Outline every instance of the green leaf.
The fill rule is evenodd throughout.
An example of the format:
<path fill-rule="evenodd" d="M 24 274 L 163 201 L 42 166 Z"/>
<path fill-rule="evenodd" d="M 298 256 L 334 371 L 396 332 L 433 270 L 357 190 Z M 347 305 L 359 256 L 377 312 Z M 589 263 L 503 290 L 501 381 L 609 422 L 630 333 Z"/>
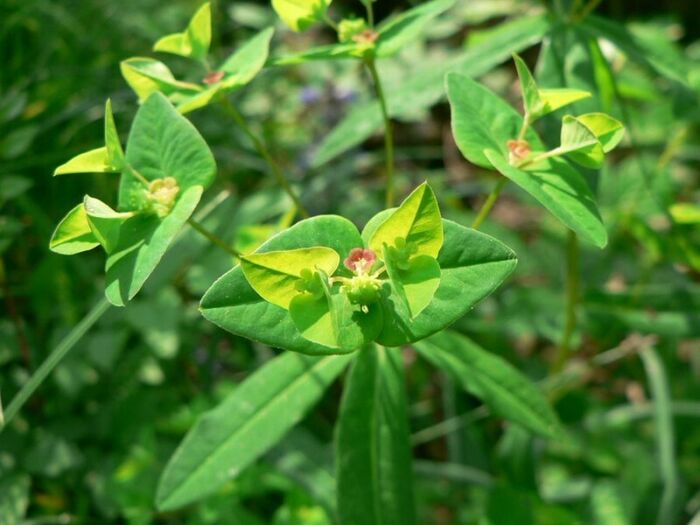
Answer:
<path fill-rule="evenodd" d="M 154 51 L 160 51 L 198 59 L 204 59 L 208 53 L 211 41 L 211 7 L 209 1 L 200 7 L 190 21 L 188 27 L 184 32 L 168 35 L 158 40 L 154 46 Z"/>
<path fill-rule="evenodd" d="M 214 283 L 202 298 L 201 309 L 203 316 L 212 322 L 233 333 L 275 347 L 311 354 L 337 354 L 339 349 L 311 342 L 300 333 L 287 310 L 266 301 L 259 296 L 247 281 L 240 266 L 236 266 Z M 323 246 L 330 248 L 344 258 L 355 248 L 363 246 L 363 242 L 355 226 L 347 220 L 337 216 L 320 216 L 301 221 L 290 228 L 272 237 L 259 248 L 257 253 Z"/>
<path fill-rule="evenodd" d="M 397 349 L 387 349 L 373 345 L 360 351 L 351 371 L 342 399 L 336 437 L 336 455 L 338 514 L 340 525 L 372 525 L 393 524 L 410 525 L 416 523 L 415 506 L 413 492 L 413 474 L 403 367 L 401 352 Z"/>
<path fill-rule="evenodd" d="M 499 25 L 497 29 L 491 31 L 476 45 L 470 46 L 466 52 L 455 59 L 426 64 L 416 69 L 412 75 L 404 79 L 398 84 L 387 88 L 393 95 L 387 100 L 390 117 L 399 119 L 415 114 L 416 110 L 425 109 L 435 104 L 445 96 L 444 81 L 445 74 L 451 71 L 474 77 L 487 73 L 497 65 L 511 58 L 512 53 L 537 44 L 550 26 L 549 21 L 543 15 L 519 18 Z M 344 119 L 327 135 L 317 150 L 312 163 L 314 167 L 318 167 L 337 157 L 346 151 L 364 142 L 383 126 L 382 112 L 376 100 L 355 105 Z"/>
<path fill-rule="evenodd" d="M 90 173 L 117 172 L 119 169 L 111 165 L 107 147 L 100 147 L 78 155 L 72 158 L 72 159 L 56 168 L 53 175 L 55 176 L 60 175 L 78 173 Z"/>
<path fill-rule="evenodd" d="M 405 307 L 409 316 L 413 319 L 424 310 L 432 300 L 439 286 L 441 273 L 439 264 L 435 258 L 425 255 L 420 255 L 409 260 L 406 268 L 400 268 L 390 256 L 385 255 L 384 259 L 386 264 L 387 273 L 394 291 Z"/>
<path fill-rule="evenodd" d="M 288 309 L 293 298 L 301 293 L 297 286 L 302 277 L 302 272 L 306 270 L 312 272 L 320 270 L 329 275 L 333 274 L 339 265 L 340 259 L 338 253 L 328 247 L 313 247 L 289 250 L 250 254 L 241 258 L 240 266 L 247 280 L 254 290 L 263 298 L 269 302 L 283 308 Z"/>
<path fill-rule="evenodd" d="M 686 224 L 696 224 L 700 223 L 700 205 L 689 203 L 676 203 L 671 206 L 669 210 L 673 218 L 677 223 Z"/>
<path fill-rule="evenodd" d="M 567 115 L 563 117 L 561 132 L 561 145 L 559 149 L 562 153 L 568 155 L 572 160 L 585 167 L 596 169 L 602 167 L 604 160 L 604 155 L 603 146 L 591 130 L 575 117 Z"/>
<path fill-rule="evenodd" d="M 614 118 L 604 113 L 589 113 L 583 115 L 577 116 L 576 119 L 590 130 L 600 142 L 605 153 L 609 152 L 617 146 L 624 136 L 625 130 L 621 122 Z"/>
<path fill-rule="evenodd" d="M 8 475 L 5 472 L 0 482 L 0 516 L 2 525 L 21 525 L 24 521 L 29 504 L 30 486 L 31 481 L 29 476 L 22 474 L 12 474 Z"/>
<path fill-rule="evenodd" d="M 479 166 L 496 169 L 530 194 L 567 226 L 598 246 L 603 247 L 607 242 L 607 234 L 601 220 L 593 195 L 584 178 L 565 161 L 556 158 L 534 164 L 525 171 L 511 166 L 506 159 L 508 154 L 506 142 L 517 137 L 523 121 L 522 117 L 502 99 L 480 84 L 462 75 L 448 74 L 447 79 L 448 97 L 451 105 L 453 134 L 460 150 L 467 159 Z M 544 150 L 542 143 L 531 127 L 525 137 L 534 150 Z"/>
<path fill-rule="evenodd" d="M 189 432 L 170 460 L 160 480 L 156 498 L 159 510 L 171 510 L 195 501 L 215 491 L 226 481 L 234 477 L 282 438 L 288 430 L 299 422 L 306 413 L 320 398 L 328 386 L 345 368 L 352 357 L 346 356 L 311 357 L 292 353 L 285 353 L 266 364 L 247 379 L 226 399 L 214 409 L 204 414 Z"/>
<path fill-rule="evenodd" d="M 215 160 L 205 141 L 196 129 L 186 118 L 179 114 L 162 93 L 153 93 L 140 107 L 133 122 L 127 146 L 126 157 L 127 163 L 149 181 L 169 177 L 175 178 L 182 192 L 193 186 L 200 186 L 205 189 L 212 183 L 216 172 Z M 119 193 L 119 208 L 124 211 L 139 209 L 147 204 L 143 183 L 128 170 L 124 170 L 121 177 Z"/>
<path fill-rule="evenodd" d="M 365 313 L 359 305 L 354 305 L 350 303 L 345 293 L 340 292 L 339 286 L 332 290 L 326 285 L 325 293 L 319 296 L 308 294 L 299 295 L 292 300 L 289 310 L 290 315 L 296 327 L 304 338 L 316 343 L 345 352 L 350 352 L 363 347 L 375 339 L 382 329 L 382 310 L 376 305 L 370 305 Z"/>
<path fill-rule="evenodd" d="M 273 8 L 284 23 L 294 31 L 303 31 L 315 23 L 323 19 L 332 0 L 272 0 L 272 4 Z"/>
<path fill-rule="evenodd" d="M 170 245 L 194 211 L 201 197 L 203 190 L 202 186 L 189 186 L 181 192 L 171 212 L 161 220 L 156 215 L 146 214 L 139 214 L 127 220 L 120 228 L 118 243 L 109 254 L 106 263 L 106 297 L 114 306 L 123 306 L 136 295 L 158 264 Z"/>
<path fill-rule="evenodd" d="M 104 138 L 107 151 L 107 164 L 118 171 L 123 169 L 125 159 L 124 154 L 116 127 L 112 110 L 111 102 L 108 98 L 105 105 L 104 130 Z"/>
<path fill-rule="evenodd" d="M 201 86 L 176 80 L 172 73 L 166 65 L 154 59 L 139 57 L 134 57 L 120 62 L 120 69 L 123 77 L 139 98 L 139 102 L 144 102 L 152 93 L 161 92 L 170 98 L 174 103 L 178 103 L 202 91 Z"/>
<path fill-rule="evenodd" d="M 398 346 L 417 341 L 445 328 L 463 316 L 479 302 L 494 291 L 514 269 L 517 263 L 516 256 L 509 248 L 490 236 L 459 225 L 451 221 L 443 220 L 444 243 L 438 257 L 440 269 L 440 283 L 429 305 L 412 319 L 401 305 L 401 301 L 393 294 L 384 301 L 384 328 L 376 341 L 385 346 Z M 363 231 L 363 239 L 367 240 L 392 210 L 386 210 L 372 218 Z"/>
<path fill-rule="evenodd" d="M 443 244 L 444 237 L 440 212 L 436 197 L 427 183 L 423 183 L 410 194 L 402 203 L 377 229 L 369 241 L 368 245 L 378 256 L 383 257 L 383 245 L 396 246 L 396 240 L 400 238 L 405 241 L 407 251 L 412 255 L 427 255 L 433 257 L 437 256 Z"/>
<path fill-rule="evenodd" d="M 446 372 L 466 390 L 478 397 L 495 413 L 508 420 L 517 423 L 538 434 L 547 437 L 556 437 L 561 435 L 562 429 L 555 413 L 542 393 L 532 382 L 509 363 L 500 357 L 484 350 L 465 337 L 455 332 L 445 331 L 415 345 L 425 359 Z"/>
<path fill-rule="evenodd" d="M 376 43 L 375 55 L 380 58 L 391 56 L 396 53 L 407 44 L 415 41 L 429 23 L 436 17 L 454 5 L 455 0 L 432 0 L 418 5 L 383 23 L 377 29 L 379 36 Z"/>
<path fill-rule="evenodd" d="M 134 216 L 134 212 L 117 212 L 101 201 L 86 195 L 83 202 L 84 209 L 87 216 L 87 221 L 92 232 L 95 237 L 104 248 L 107 253 L 111 253 L 117 245 L 119 237 L 119 230 L 126 220 Z"/>
<path fill-rule="evenodd" d="M 67 255 L 71 255 L 90 250 L 100 245 L 99 241 L 92 232 L 88 220 L 84 205 L 80 203 L 68 212 L 68 214 L 60 221 L 52 235 L 49 245 L 50 250 L 56 253 Z"/>
<path fill-rule="evenodd" d="M 564 160 L 555 157 L 528 167 L 527 171 L 511 166 L 501 153 L 491 150 L 485 150 L 487 158 L 501 174 L 513 181 L 531 195 L 564 224 L 586 240 L 602 249 L 607 243 L 607 232 L 601 218 L 591 190 L 581 175 Z"/>

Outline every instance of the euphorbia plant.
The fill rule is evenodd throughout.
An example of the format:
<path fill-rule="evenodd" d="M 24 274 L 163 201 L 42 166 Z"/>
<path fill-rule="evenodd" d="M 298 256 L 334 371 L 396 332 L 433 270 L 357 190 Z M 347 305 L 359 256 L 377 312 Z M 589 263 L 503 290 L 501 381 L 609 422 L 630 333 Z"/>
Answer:
<path fill-rule="evenodd" d="M 153 50 L 192 58 L 198 82 L 177 81 L 164 63 L 148 58 L 133 58 L 122 62 L 122 73 L 141 102 L 123 152 L 108 101 L 105 111 L 105 146 L 82 154 L 56 169 L 55 175 L 98 172 L 120 173 L 116 209 L 89 195 L 60 222 L 49 246 L 58 253 L 71 254 L 102 246 L 107 255 L 105 294 L 112 305 L 125 306 L 140 290 L 186 223 L 231 255 L 231 269 L 214 282 L 201 299 L 201 315 L 228 332 L 284 351 L 250 376 L 218 406 L 200 417 L 162 472 L 156 503 L 161 510 L 175 509 L 209 495 L 267 451 L 295 425 L 350 363 L 336 434 L 337 506 L 340 523 L 416 523 L 401 347 L 410 346 L 470 392 L 484 400 L 493 412 L 543 437 L 556 438 L 563 434 L 556 416 L 538 388 L 504 360 L 485 351 L 460 334 L 445 330 L 501 285 L 517 265 L 514 252 L 497 239 L 478 231 L 507 179 L 515 182 L 575 233 L 602 249 L 608 238 L 588 183 L 570 162 L 596 169 L 622 138 L 622 124 L 601 112 L 562 116 L 560 144 L 548 149 L 532 127 L 538 119 L 588 97 L 587 91 L 569 89 L 540 89 L 522 59 L 514 56 L 523 94 L 524 116 L 480 83 L 456 72 L 445 76 L 455 139 L 464 156 L 475 165 L 498 171 L 503 176 L 470 228 L 442 217 L 437 197 L 427 182 L 418 186 L 394 209 L 393 144 L 386 100 L 375 62 L 396 52 L 434 18 L 453 4 L 452 0 L 432 0 L 375 27 L 371 1 L 365 1 L 367 20 L 349 19 L 336 24 L 328 14 L 329 1 L 274 0 L 273 6 L 288 26 L 298 32 L 319 21 L 337 30 L 340 43 L 269 61 L 276 67 L 313 60 L 355 59 L 366 66 L 372 77 L 385 123 L 386 169 L 384 175 L 387 208 L 374 215 L 361 229 L 339 214 L 308 217 L 272 235 L 251 253 L 241 253 L 191 218 L 204 192 L 214 181 L 217 166 L 206 141 L 183 114 L 206 107 L 221 108 L 242 127 L 302 215 L 306 214 L 301 197 L 285 177 L 263 140 L 255 134 L 227 96 L 252 81 L 266 62 L 273 29 L 264 29 L 215 69 L 210 66 L 211 10 L 205 3 L 183 32 L 160 38 Z"/>

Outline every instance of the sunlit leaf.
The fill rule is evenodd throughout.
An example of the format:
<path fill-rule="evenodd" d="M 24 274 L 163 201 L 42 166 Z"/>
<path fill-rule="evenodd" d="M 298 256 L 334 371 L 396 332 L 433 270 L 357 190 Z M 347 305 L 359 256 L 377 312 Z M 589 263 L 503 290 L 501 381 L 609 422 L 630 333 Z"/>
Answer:
<path fill-rule="evenodd" d="M 110 253 L 117 245 L 119 237 L 119 230 L 123 223 L 135 214 L 132 212 L 118 212 L 114 210 L 102 201 L 86 195 L 83 203 L 88 222 L 91 230 L 95 237 L 102 245 L 107 253 Z"/>
<path fill-rule="evenodd" d="M 410 259 L 407 263 L 405 268 L 400 268 L 390 256 L 384 258 L 388 275 L 395 293 L 404 304 L 411 318 L 415 317 L 423 311 L 431 301 L 440 283 L 440 266 L 436 259 L 427 255 L 420 255 Z"/>
<path fill-rule="evenodd" d="M 118 168 L 111 165 L 107 147 L 100 147 L 78 155 L 55 169 L 53 176 L 68 174 L 79 173 L 91 173 L 114 172 L 119 172 Z"/>
<path fill-rule="evenodd" d="M 272 0 L 272 6 L 284 23 L 294 31 L 303 31 L 315 23 L 323 19 L 331 0 Z"/>
<path fill-rule="evenodd" d="M 623 124 L 615 118 L 603 113 L 589 113 L 583 115 L 577 116 L 576 119 L 590 130 L 600 142 L 605 153 L 608 153 L 618 145 L 624 136 L 625 132 Z"/>
<path fill-rule="evenodd" d="M 169 68 L 163 63 L 153 59 L 140 57 L 134 57 L 121 62 L 120 67 L 123 77 L 139 98 L 139 102 L 144 102 L 153 92 L 161 92 L 177 103 L 202 91 L 202 86 L 176 80 Z"/>
<path fill-rule="evenodd" d="M 563 117 L 561 132 L 561 143 L 560 150 L 572 160 L 585 167 L 596 169 L 601 167 L 604 161 L 604 155 L 603 146 L 591 130 L 575 117 L 567 115 Z"/>

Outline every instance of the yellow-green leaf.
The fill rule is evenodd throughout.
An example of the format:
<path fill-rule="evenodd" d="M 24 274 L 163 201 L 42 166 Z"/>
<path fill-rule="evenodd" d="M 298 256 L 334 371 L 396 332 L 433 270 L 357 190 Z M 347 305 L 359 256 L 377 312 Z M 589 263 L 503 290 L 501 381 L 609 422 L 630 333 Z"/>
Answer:
<path fill-rule="evenodd" d="M 323 18 L 332 0 L 272 0 L 272 5 L 274 9 L 285 24 L 295 31 L 302 31 Z"/>
<path fill-rule="evenodd" d="M 407 197 L 399 207 L 379 226 L 369 241 L 369 247 L 383 258 L 383 245 L 396 246 L 396 239 L 405 239 L 406 248 L 411 255 L 428 255 L 436 258 L 443 244 L 443 225 L 437 200 L 432 190 L 427 183 L 423 183 Z"/>
<path fill-rule="evenodd" d="M 82 202 L 68 212 L 68 214 L 60 221 L 52 235 L 49 245 L 50 250 L 56 253 L 67 255 L 71 255 L 89 250 L 99 246 L 100 243 L 91 231 L 86 212 Z"/>
<path fill-rule="evenodd" d="M 572 160 L 585 167 L 596 169 L 601 167 L 604 161 L 604 151 L 602 145 L 596 136 L 590 129 L 577 118 L 569 115 L 566 115 L 563 120 L 561 132 L 561 144 L 560 148 L 561 153 L 567 154 Z"/>
<path fill-rule="evenodd" d="M 525 112 L 529 115 L 532 121 L 540 115 L 544 109 L 544 104 L 540 97 L 539 89 L 532 74 L 527 66 L 520 56 L 514 53 L 513 57 L 520 82 Z"/>
<path fill-rule="evenodd" d="M 55 169 L 53 176 L 68 174 L 79 173 L 91 173 L 114 172 L 119 171 L 110 164 L 107 147 L 100 147 L 78 155 Z"/>
<path fill-rule="evenodd" d="M 425 255 L 420 255 L 408 261 L 406 268 L 399 268 L 391 258 L 385 256 L 386 268 L 394 290 L 407 309 L 410 318 L 415 318 L 430 304 L 440 284 L 441 273 L 439 264 L 435 258 Z"/>
<path fill-rule="evenodd" d="M 675 203 L 670 208 L 670 213 L 675 221 L 682 224 L 696 224 L 700 223 L 700 205 L 689 203 Z"/>
<path fill-rule="evenodd" d="M 208 53 L 211 41 L 211 10 L 210 3 L 207 2 L 197 11 L 190 21 L 186 30 L 182 32 L 168 35 L 158 40 L 154 46 L 154 51 L 160 51 L 197 59 L 202 59 L 206 57 Z"/>
<path fill-rule="evenodd" d="M 267 301 L 288 310 L 293 298 L 301 292 L 295 286 L 301 278 L 302 270 L 312 271 L 321 270 L 329 275 L 333 274 L 339 265 L 340 257 L 333 249 L 325 247 L 312 247 L 292 250 L 276 251 L 248 255 L 241 258 L 241 268 L 247 280 L 253 289 L 263 298 Z"/>
<path fill-rule="evenodd" d="M 589 113 L 576 117 L 578 121 L 588 128 L 596 137 L 600 142 L 606 154 L 617 146 L 624 136 L 625 131 L 622 123 L 616 119 L 604 113 Z"/>
<path fill-rule="evenodd" d="M 124 153 L 119 138 L 115 123 L 110 100 L 108 99 L 105 105 L 104 132 L 105 145 L 107 150 L 107 163 L 113 168 L 120 171 L 123 167 L 124 163 Z"/>
<path fill-rule="evenodd" d="M 592 95 L 587 91 L 575 89 L 561 88 L 563 89 L 539 89 L 539 96 L 542 101 L 544 106 L 543 112 L 537 116 L 542 116 L 583 99 L 589 98 Z"/>

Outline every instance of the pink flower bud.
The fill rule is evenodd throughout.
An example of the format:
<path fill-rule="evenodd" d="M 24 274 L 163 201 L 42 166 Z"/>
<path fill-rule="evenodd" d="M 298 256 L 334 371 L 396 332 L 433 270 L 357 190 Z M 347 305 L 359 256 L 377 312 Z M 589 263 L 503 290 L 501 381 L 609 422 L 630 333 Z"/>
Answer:
<path fill-rule="evenodd" d="M 371 249 L 355 248 L 350 252 L 348 256 L 344 261 L 345 267 L 357 274 L 365 274 L 369 272 L 376 261 L 376 255 Z"/>

